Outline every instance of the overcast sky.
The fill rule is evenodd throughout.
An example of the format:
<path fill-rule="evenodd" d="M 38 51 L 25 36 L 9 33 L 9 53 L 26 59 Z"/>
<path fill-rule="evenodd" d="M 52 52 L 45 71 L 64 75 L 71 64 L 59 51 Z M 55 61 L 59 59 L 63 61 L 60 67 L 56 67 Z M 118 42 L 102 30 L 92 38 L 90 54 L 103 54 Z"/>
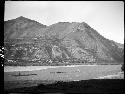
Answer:
<path fill-rule="evenodd" d="M 5 21 L 9 20 L 14 19 L 20 16 L 23 16 L 39 22 L 46 25 L 50 25 L 59 22 L 85 22 L 89 24 L 90 26 L 96 30 L 102 35 L 106 38 L 113 40 L 119 43 L 124 43 L 124 2 L 120 1 L 79 1 L 5 1 L 5 14 L 4 19 Z"/>

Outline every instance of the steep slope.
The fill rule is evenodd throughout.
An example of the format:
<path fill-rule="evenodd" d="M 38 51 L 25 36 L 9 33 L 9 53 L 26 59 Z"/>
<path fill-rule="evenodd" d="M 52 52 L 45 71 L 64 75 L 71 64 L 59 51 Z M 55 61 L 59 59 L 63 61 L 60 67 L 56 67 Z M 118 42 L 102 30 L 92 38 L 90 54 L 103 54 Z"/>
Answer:
<path fill-rule="evenodd" d="M 22 17 L 20 17 L 13 20 L 7 21 L 6 21 L 4 25 L 4 36 L 5 56 L 6 60 L 11 60 L 12 62 L 17 61 L 38 61 L 38 60 L 42 63 L 55 63 L 55 61 L 59 61 L 63 63 L 66 63 L 67 59 L 70 63 L 99 63 L 106 62 L 104 63 L 115 62 L 123 62 L 124 60 L 124 47 L 115 42 L 107 39 L 100 35 L 97 31 L 90 27 L 87 23 L 83 22 L 84 23 L 71 22 L 73 23 L 65 22 L 60 22 L 49 26 L 43 25 L 39 23 L 29 19 Z"/>

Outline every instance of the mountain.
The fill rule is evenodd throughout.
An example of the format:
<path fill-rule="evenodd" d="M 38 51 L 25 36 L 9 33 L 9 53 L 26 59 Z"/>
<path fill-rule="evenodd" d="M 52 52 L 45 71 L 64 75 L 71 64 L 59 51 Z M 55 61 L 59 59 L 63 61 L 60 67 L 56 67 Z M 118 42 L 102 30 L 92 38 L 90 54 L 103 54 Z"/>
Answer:
<path fill-rule="evenodd" d="M 33 34 L 32 33 L 36 34 L 34 33 L 38 32 L 40 29 L 45 28 L 46 28 L 46 25 L 41 24 L 37 22 L 26 18 L 21 16 L 21 17 L 11 20 L 7 21 L 4 22 L 4 40 L 12 39 L 24 37 L 27 35 L 28 38 L 30 35 L 30 38 Z"/>
<path fill-rule="evenodd" d="M 70 22 L 59 22 L 52 25 L 48 26 L 41 24 L 40 23 L 21 16 L 15 19 L 7 21 L 4 22 L 4 43 L 5 51 L 4 56 L 5 54 L 5 60 L 16 62 L 16 63 L 20 61 L 24 62 L 24 61 L 28 62 L 35 61 L 40 61 L 41 63 L 45 62 L 46 63 L 50 63 L 50 61 L 55 61 L 53 62 L 59 61 L 63 63 L 67 63 L 63 61 L 68 60 L 69 60 L 69 63 L 76 63 L 74 64 L 83 63 L 100 63 L 98 64 L 104 63 L 108 64 L 112 62 L 113 63 L 123 63 L 124 59 L 124 48 L 123 44 L 117 43 L 111 40 L 105 38 L 92 28 L 86 23 L 84 22 L 80 23 L 76 22 L 68 23 Z"/>

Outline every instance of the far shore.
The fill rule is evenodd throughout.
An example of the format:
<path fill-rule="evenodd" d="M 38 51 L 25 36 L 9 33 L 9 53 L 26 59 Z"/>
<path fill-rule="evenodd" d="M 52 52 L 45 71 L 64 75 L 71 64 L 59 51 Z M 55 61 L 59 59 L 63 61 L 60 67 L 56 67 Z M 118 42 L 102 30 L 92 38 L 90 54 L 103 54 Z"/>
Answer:
<path fill-rule="evenodd" d="M 4 72 L 8 72 L 21 71 L 28 71 L 41 70 L 50 68 L 54 68 L 67 67 L 73 67 L 86 66 L 101 66 L 103 65 L 99 65 L 93 64 L 95 65 L 74 65 L 60 66 L 4 66 Z M 121 65 L 119 64 L 119 66 L 123 66 Z M 116 66 L 118 66 L 117 64 Z"/>

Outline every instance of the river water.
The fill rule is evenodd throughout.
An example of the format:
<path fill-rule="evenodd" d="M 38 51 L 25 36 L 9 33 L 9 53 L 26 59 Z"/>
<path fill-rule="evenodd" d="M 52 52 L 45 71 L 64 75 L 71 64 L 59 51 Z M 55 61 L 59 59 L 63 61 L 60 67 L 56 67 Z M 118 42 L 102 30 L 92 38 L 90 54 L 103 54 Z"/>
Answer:
<path fill-rule="evenodd" d="M 123 65 L 74 65 L 72 66 L 25 66 L 27 67 L 17 66 L 18 67 L 8 66 L 4 67 L 4 81 L 9 81 L 26 80 L 86 80 L 96 78 L 102 76 L 115 74 L 121 71 L 121 66 Z M 35 74 L 37 75 L 23 76 L 12 76 L 14 75 L 18 75 L 19 73 L 19 72 L 23 75 L 31 74 Z"/>

